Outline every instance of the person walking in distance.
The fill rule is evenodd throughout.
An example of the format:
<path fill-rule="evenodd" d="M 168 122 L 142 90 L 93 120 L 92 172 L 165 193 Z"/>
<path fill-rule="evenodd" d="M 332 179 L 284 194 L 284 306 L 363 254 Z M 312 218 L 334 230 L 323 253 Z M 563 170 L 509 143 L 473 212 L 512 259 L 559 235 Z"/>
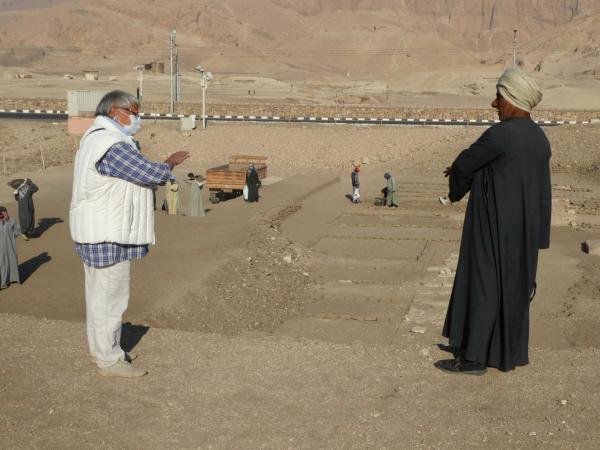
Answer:
<path fill-rule="evenodd" d="M 248 202 L 259 202 L 259 188 L 261 187 L 261 183 L 259 175 L 255 168 L 254 163 L 249 163 L 248 169 L 246 173 L 245 183 L 248 189 Z"/>
<path fill-rule="evenodd" d="M 179 185 L 174 176 L 171 176 L 166 185 L 166 193 L 167 211 L 169 215 L 177 215 L 179 206 Z"/>
<path fill-rule="evenodd" d="M 383 175 L 386 180 L 386 187 L 384 188 L 385 200 L 386 206 L 391 207 L 398 207 L 398 203 L 397 186 L 396 181 L 394 176 L 387 172 Z"/>
<path fill-rule="evenodd" d="M 20 283 L 20 277 L 19 272 L 15 238 L 19 235 L 20 231 L 19 226 L 14 219 L 10 218 L 7 210 L 4 206 L 0 206 L 0 289 L 5 289 L 12 283 Z"/>
<path fill-rule="evenodd" d="M 358 164 L 356 164 L 353 169 L 351 173 L 351 180 L 353 192 L 352 195 L 352 202 L 355 203 L 359 203 L 360 201 L 360 191 L 359 193 L 360 185 L 359 176 L 360 168 Z"/>
<path fill-rule="evenodd" d="M 132 138 L 140 129 L 139 105 L 136 97 L 119 90 L 107 93 L 97 106 L 94 123 L 83 136 L 75 156 L 72 196 L 69 214 L 70 235 L 75 242 L 75 251 L 82 258 L 85 278 L 86 324 L 89 351 L 101 374 L 106 376 L 139 377 L 148 373 L 145 369 L 135 367 L 120 346 L 122 316 L 128 306 L 130 283 L 130 265 L 132 260 L 143 258 L 148 252 L 148 246 L 155 243 L 152 187 L 163 184 L 170 178 L 172 169 L 190 156 L 186 151 L 175 152 L 162 163 L 153 162 L 144 157 L 136 146 Z"/>
<path fill-rule="evenodd" d="M 32 237 L 35 226 L 35 210 L 33 200 L 33 194 L 37 192 L 39 189 L 30 179 L 26 178 L 20 186 L 18 186 L 14 193 L 16 199 L 18 203 L 19 226 L 21 230 L 22 237 L 26 240 L 28 240 Z"/>
<path fill-rule="evenodd" d="M 202 192 L 205 182 L 204 178 L 200 175 L 194 175 L 191 171 L 188 175 L 188 180 L 184 180 L 190 185 L 190 202 L 189 215 L 192 217 L 202 217 L 206 215 L 203 203 Z"/>

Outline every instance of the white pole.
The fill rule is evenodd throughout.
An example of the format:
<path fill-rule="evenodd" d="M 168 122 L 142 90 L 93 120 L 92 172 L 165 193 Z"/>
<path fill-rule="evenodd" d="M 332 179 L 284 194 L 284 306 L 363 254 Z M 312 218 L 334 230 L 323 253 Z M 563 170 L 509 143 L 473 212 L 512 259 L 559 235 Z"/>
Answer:
<path fill-rule="evenodd" d="M 205 100 L 206 82 L 203 78 L 202 87 L 202 115 L 203 125 L 203 129 L 206 129 L 206 123 L 205 104 Z"/>
<path fill-rule="evenodd" d="M 515 68 L 516 66 L 516 39 L 517 29 L 514 29 L 513 40 L 513 62 L 512 67 Z"/>
<path fill-rule="evenodd" d="M 139 73 L 140 92 L 140 103 L 142 102 L 143 92 L 143 68 L 142 68 Z"/>
<path fill-rule="evenodd" d="M 44 157 L 42 145 L 40 143 L 40 150 L 42 166 L 44 170 L 46 169 Z"/>
<path fill-rule="evenodd" d="M 174 92 L 173 86 L 174 88 L 173 75 L 173 55 L 174 35 L 175 29 L 173 29 L 170 36 L 170 110 L 171 114 L 174 113 Z"/>

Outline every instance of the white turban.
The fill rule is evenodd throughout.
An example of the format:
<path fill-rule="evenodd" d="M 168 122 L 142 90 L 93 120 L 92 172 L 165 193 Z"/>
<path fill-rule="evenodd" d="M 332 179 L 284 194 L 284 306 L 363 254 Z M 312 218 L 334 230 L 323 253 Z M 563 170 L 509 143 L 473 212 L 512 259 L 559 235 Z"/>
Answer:
<path fill-rule="evenodd" d="M 540 88 L 536 81 L 524 72 L 513 68 L 509 68 L 501 75 L 497 83 L 497 89 L 501 96 L 514 106 L 529 112 L 541 101 L 542 95 Z"/>

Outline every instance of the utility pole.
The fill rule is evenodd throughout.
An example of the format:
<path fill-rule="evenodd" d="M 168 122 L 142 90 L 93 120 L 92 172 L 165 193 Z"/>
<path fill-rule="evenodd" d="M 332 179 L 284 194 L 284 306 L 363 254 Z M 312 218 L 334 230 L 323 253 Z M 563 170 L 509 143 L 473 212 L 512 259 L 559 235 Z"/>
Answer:
<path fill-rule="evenodd" d="M 178 61 L 178 51 L 176 45 L 175 48 L 175 93 L 176 91 L 175 97 L 175 101 L 178 101 L 177 102 L 181 101 L 181 78 L 179 70 Z"/>
<path fill-rule="evenodd" d="M 138 103 L 141 108 L 142 99 L 143 95 L 143 77 L 144 65 L 139 65 L 134 68 L 138 71 L 138 81 L 139 83 L 137 95 L 138 99 Z"/>
<path fill-rule="evenodd" d="M 174 27 L 171 32 L 170 39 L 170 111 L 172 115 L 174 112 L 174 97 L 175 91 L 174 86 L 175 88 L 174 77 L 174 49 L 175 45 L 176 31 Z"/>
<path fill-rule="evenodd" d="M 517 29 L 514 29 L 513 40 L 513 62 L 512 67 L 515 68 L 516 68 L 516 41 Z"/>
<path fill-rule="evenodd" d="M 213 76 L 211 72 L 206 72 L 200 64 L 194 69 L 201 73 L 202 102 L 202 128 L 206 130 L 206 110 L 205 106 L 206 90 L 208 86 L 208 83 L 212 80 Z"/>

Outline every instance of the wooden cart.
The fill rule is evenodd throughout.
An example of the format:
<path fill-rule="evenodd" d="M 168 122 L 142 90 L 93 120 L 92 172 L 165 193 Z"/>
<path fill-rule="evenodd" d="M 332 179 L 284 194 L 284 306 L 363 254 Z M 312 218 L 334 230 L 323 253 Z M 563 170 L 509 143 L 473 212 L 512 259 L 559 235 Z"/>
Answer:
<path fill-rule="evenodd" d="M 241 155 L 232 155 L 229 160 L 229 164 L 218 166 L 207 170 L 206 177 L 206 186 L 208 187 L 210 196 L 209 198 L 212 203 L 216 203 L 229 197 L 235 197 L 242 194 L 245 183 L 245 178 L 249 163 L 253 163 L 256 170 L 261 180 L 267 176 L 267 167 L 266 163 L 267 157 L 263 156 Z"/>

